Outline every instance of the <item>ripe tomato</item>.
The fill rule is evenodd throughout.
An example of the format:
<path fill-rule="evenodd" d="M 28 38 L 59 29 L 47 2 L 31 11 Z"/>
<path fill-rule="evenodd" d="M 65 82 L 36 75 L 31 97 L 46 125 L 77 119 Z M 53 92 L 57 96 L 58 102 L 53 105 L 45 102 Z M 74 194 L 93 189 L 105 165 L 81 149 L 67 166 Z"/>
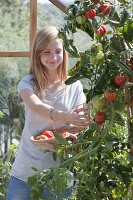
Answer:
<path fill-rule="evenodd" d="M 108 2 L 106 2 L 102 4 L 99 8 L 99 12 L 103 14 L 103 16 L 105 16 L 111 13 L 111 4 Z"/>
<path fill-rule="evenodd" d="M 114 102 L 116 100 L 117 96 L 117 92 L 116 92 L 112 90 L 106 90 L 104 93 L 104 95 L 105 99 L 109 102 Z"/>
<path fill-rule="evenodd" d="M 54 137 L 54 133 L 52 131 L 46 130 L 41 134 L 45 136 L 46 136 L 50 139 Z"/>
<path fill-rule="evenodd" d="M 106 26 L 105 25 L 101 25 L 100 27 L 96 29 L 96 34 L 102 37 L 103 36 L 104 36 L 107 31 Z"/>
<path fill-rule="evenodd" d="M 96 15 L 96 11 L 93 9 L 91 9 L 87 11 L 85 15 L 87 19 L 93 19 Z"/>
<path fill-rule="evenodd" d="M 117 86 L 119 86 L 119 87 L 124 85 L 126 81 L 126 76 L 124 75 L 117 75 L 116 77 L 115 75 L 114 81 Z"/>
<path fill-rule="evenodd" d="M 100 112 L 100 111 L 96 113 L 93 120 L 99 124 L 101 124 L 105 122 L 105 113 L 104 112 Z"/>
<path fill-rule="evenodd" d="M 45 140 L 49 139 L 47 136 L 43 135 L 38 135 L 40 136 L 36 136 L 35 139 L 36 140 Z"/>
<path fill-rule="evenodd" d="M 69 136 L 69 132 L 64 132 L 60 134 L 62 137 L 68 137 Z"/>
<path fill-rule="evenodd" d="M 91 0 L 91 2 L 95 3 L 95 4 L 100 2 L 100 0 Z"/>

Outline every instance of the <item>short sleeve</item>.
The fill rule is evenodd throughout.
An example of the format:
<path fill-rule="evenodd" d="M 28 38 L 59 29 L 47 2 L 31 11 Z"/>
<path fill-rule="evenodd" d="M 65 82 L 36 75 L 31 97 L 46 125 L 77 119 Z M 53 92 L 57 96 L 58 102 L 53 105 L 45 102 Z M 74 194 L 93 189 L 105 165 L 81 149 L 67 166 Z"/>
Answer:
<path fill-rule="evenodd" d="M 78 105 L 82 104 L 86 102 L 86 97 L 83 91 L 83 87 L 80 81 L 77 81 L 78 87 L 78 96 L 77 105 Z"/>
<path fill-rule="evenodd" d="M 31 75 L 27 75 L 29 76 L 26 76 L 19 82 L 17 87 L 18 93 L 18 94 L 24 89 L 29 89 L 33 91 L 34 91 L 33 87 L 33 83 L 32 79 L 33 81 L 33 76 Z"/>

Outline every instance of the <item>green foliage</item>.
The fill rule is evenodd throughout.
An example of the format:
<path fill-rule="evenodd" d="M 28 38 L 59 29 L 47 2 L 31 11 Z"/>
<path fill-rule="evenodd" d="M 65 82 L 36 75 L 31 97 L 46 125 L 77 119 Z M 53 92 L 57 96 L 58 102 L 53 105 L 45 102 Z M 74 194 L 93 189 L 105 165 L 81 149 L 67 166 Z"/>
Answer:
<path fill-rule="evenodd" d="M 9 173 L 11 169 L 11 166 L 14 160 L 15 155 L 14 154 L 14 150 L 16 149 L 16 145 L 13 145 L 9 147 L 9 151 L 8 152 L 3 159 L 1 157 L 0 160 L 0 198 L 1 200 L 5 200 L 6 195 L 7 191 L 8 183 L 9 183 L 10 175 Z"/>

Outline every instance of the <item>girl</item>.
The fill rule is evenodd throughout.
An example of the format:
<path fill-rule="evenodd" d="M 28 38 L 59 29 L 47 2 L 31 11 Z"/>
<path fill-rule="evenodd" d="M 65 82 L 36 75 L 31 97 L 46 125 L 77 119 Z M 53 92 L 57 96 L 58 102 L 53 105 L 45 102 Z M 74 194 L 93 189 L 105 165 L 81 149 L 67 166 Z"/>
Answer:
<path fill-rule="evenodd" d="M 83 104 L 85 101 L 85 97 L 83 93 L 83 89 L 81 83 L 78 81 L 70 85 L 65 85 L 65 81 L 67 78 L 67 53 L 63 46 L 63 41 L 57 37 L 58 35 L 58 30 L 54 27 L 46 27 L 37 33 L 34 43 L 31 54 L 30 71 L 29 75 L 25 76 L 18 84 L 18 93 L 24 104 L 25 110 L 25 123 L 19 148 L 15 161 L 12 167 L 11 174 L 11 179 L 9 184 L 7 197 L 6 200 L 29 200 L 30 187 L 27 183 L 27 179 L 35 173 L 32 168 L 33 167 L 37 168 L 38 170 L 42 170 L 56 166 L 59 164 L 59 157 L 56 162 L 52 157 L 52 153 L 50 152 L 43 153 L 32 144 L 30 139 L 32 135 L 36 135 L 39 131 L 44 130 L 50 130 L 68 126 L 71 124 L 77 127 L 77 130 L 83 128 L 87 122 L 87 120 L 84 113 Z M 64 197 L 68 196 L 67 190 L 64 195 Z M 45 196 L 47 199 L 47 191 L 45 191 Z M 55 197 L 51 197 L 51 199 L 56 199 Z"/>

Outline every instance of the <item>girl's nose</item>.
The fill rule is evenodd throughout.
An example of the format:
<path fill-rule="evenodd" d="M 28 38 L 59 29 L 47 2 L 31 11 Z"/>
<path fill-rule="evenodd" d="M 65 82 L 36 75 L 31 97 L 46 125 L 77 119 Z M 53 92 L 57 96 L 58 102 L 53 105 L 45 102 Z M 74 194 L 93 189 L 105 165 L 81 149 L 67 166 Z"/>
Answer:
<path fill-rule="evenodd" d="M 58 59 L 57 58 L 57 54 L 53 53 L 52 55 L 51 53 L 51 58 L 54 60 Z"/>

